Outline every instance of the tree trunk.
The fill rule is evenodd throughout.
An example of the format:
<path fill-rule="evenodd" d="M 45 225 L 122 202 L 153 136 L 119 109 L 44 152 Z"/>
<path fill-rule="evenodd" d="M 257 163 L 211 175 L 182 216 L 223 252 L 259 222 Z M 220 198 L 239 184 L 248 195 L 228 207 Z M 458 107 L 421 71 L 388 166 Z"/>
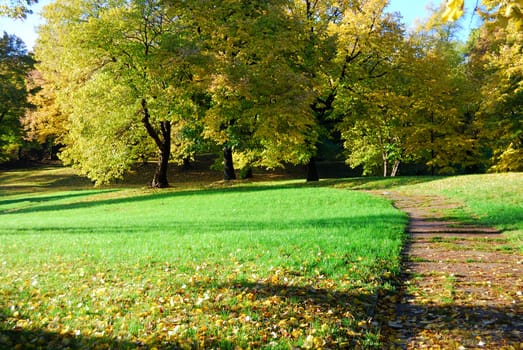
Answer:
<path fill-rule="evenodd" d="M 395 177 L 397 175 L 399 168 L 400 164 L 400 160 L 395 160 L 391 174 L 391 177 Z"/>
<path fill-rule="evenodd" d="M 314 157 L 311 157 L 308 164 L 307 165 L 307 170 L 306 181 L 309 182 L 315 181 L 319 181 L 319 177 L 316 165 L 316 161 Z"/>
<path fill-rule="evenodd" d="M 388 159 L 387 154 L 383 152 L 382 154 L 383 164 L 383 176 L 386 177 L 387 177 L 388 173 Z"/>
<path fill-rule="evenodd" d="M 158 188 L 165 188 L 169 186 L 167 178 L 168 164 L 170 156 L 171 146 L 171 125 L 170 121 L 164 121 L 160 122 L 160 133 L 157 132 L 150 122 L 150 115 L 147 107 L 147 103 L 145 99 L 141 100 L 143 116 L 142 121 L 149 135 L 154 141 L 158 148 L 159 158 L 156 171 L 153 179 L 151 183 L 151 187 Z"/>
<path fill-rule="evenodd" d="M 223 150 L 224 160 L 224 180 L 228 181 L 231 180 L 235 180 L 236 178 L 233 162 L 232 153 L 232 148 L 228 147 L 229 146 L 224 146 Z"/>
<path fill-rule="evenodd" d="M 182 170 L 185 171 L 190 170 L 192 168 L 191 161 L 190 157 L 184 157 L 183 159 Z"/>
<path fill-rule="evenodd" d="M 171 125 L 169 121 L 164 121 L 160 123 L 161 127 L 162 141 L 162 146 L 159 151 L 159 158 L 156 171 L 152 182 L 151 186 L 155 188 L 164 188 L 169 187 L 167 176 L 168 166 L 170 156 L 171 144 Z"/>

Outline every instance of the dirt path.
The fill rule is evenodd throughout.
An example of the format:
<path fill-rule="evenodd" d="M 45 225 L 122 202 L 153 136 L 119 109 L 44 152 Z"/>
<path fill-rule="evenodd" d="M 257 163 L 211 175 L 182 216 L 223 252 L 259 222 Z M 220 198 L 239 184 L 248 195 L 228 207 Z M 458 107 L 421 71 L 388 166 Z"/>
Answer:
<path fill-rule="evenodd" d="M 506 238 L 495 229 L 446 221 L 443 213 L 460 205 L 439 197 L 406 195 L 398 192 L 381 193 L 390 198 L 396 207 L 408 213 L 410 218 L 409 233 L 410 239 L 404 252 L 403 274 L 398 295 L 384 296 L 380 302 L 381 313 L 378 318 L 384 327 L 384 341 L 390 348 L 407 349 L 523 349 L 523 255 L 508 244 Z"/>

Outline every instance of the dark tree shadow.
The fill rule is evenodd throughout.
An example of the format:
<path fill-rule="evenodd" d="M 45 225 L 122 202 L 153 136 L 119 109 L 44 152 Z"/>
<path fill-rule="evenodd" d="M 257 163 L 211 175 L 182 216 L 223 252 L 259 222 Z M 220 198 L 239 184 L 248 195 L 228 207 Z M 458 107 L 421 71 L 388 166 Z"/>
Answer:
<path fill-rule="evenodd" d="M 338 333 L 333 335 L 338 340 L 342 339 L 353 348 L 357 348 L 362 336 L 353 331 L 359 326 L 339 323 L 344 318 L 348 323 L 352 320 L 366 320 L 373 310 L 377 296 L 370 292 L 366 294 L 360 290 L 337 291 L 321 288 L 315 288 L 307 286 L 293 286 L 285 284 L 265 282 L 250 282 L 240 280 L 225 284 L 214 286 L 203 283 L 199 286 L 204 289 L 213 288 L 227 288 L 238 294 L 250 294 L 257 305 L 262 305 L 264 301 L 276 297 L 291 310 L 296 306 L 296 310 L 304 309 L 312 314 L 300 315 L 298 310 L 294 315 L 298 318 L 305 316 L 332 318 L 335 322 Z M 149 349 L 153 347 L 160 349 L 186 349 L 188 344 L 193 349 L 236 349 L 246 344 L 251 339 L 242 339 L 237 342 L 226 339 L 218 335 L 206 335 L 198 337 L 198 342 L 186 342 L 182 339 L 183 344 L 153 339 L 148 343 L 116 339 L 110 337 L 77 335 L 71 332 L 65 334 L 42 329 L 30 329 L 13 326 L 7 322 L 10 311 L 0 309 L 0 349 L 95 349 Z M 282 319 L 294 316 L 285 311 L 284 314 L 260 314 L 258 321 L 268 327 L 276 324 Z M 237 317 L 238 310 L 227 304 L 221 304 L 207 309 L 205 313 L 213 313 L 233 317 Z M 254 347 L 267 348 L 271 339 L 264 341 L 257 340 Z M 281 311 L 281 304 L 275 305 L 274 310 Z M 344 331 L 343 325 L 347 327 Z M 346 331 L 350 327 L 351 331 Z M 255 306 L 252 310 L 256 311 Z"/>

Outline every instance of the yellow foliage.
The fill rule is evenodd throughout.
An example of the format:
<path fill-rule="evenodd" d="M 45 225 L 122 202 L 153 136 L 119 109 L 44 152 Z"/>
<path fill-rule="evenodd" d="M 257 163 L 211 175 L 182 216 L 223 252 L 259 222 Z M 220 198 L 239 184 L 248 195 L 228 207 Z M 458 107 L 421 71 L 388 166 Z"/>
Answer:
<path fill-rule="evenodd" d="M 446 5 L 446 9 L 442 15 L 443 20 L 446 21 L 455 21 L 460 18 L 463 14 L 464 4 L 464 0 L 448 0 Z"/>

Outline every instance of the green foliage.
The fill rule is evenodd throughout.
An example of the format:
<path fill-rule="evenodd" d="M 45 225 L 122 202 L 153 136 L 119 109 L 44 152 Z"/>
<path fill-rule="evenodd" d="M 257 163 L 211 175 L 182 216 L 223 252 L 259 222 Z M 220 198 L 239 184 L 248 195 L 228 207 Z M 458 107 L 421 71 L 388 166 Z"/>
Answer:
<path fill-rule="evenodd" d="M 467 57 L 455 40 L 456 24 L 442 21 L 442 7 L 415 33 L 407 35 L 398 15 L 386 13 L 386 0 L 342 1 L 279 0 L 275 1 L 142 1 L 95 1 L 59 0 L 46 8 L 36 51 L 44 77 L 42 91 L 33 101 L 40 109 L 27 115 L 24 122 L 30 136 L 65 144 L 61 157 L 99 184 L 118 178 L 134 163 L 150 158 L 158 158 L 158 170 L 152 183 L 164 188 L 168 161 L 181 162 L 204 150 L 232 149 L 234 164 L 244 170 L 257 166 L 273 168 L 289 163 L 300 164 L 322 156 L 321 149 L 345 149 L 346 162 L 352 167 L 363 166 L 365 174 L 396 175 L 403 163 L 421 163 L 429 172 L 446 174 L 483 170 L 490 166 L 494 171 L 520 170 L 522 142 L 521 110 L 521 44 L 517 28 L 491 16 L 493 2 L 488 2 L 483 36 L 467 48 Z M 456 10 L 458 2 L 449 3 L 449 8 Z M 518 10 L 507 3 L 504 8 Z"/>
<path fill-rule="evenodd" d="M 19 38 L 4 33 L 0 40 L 0 162 L 11 159 L 12 153 L 16 154 L 22 142 L 22 136 L 19 118 L 24 114 L 25 110 L 28 106 L 27 100 L 28 92 L 26 85 L 26 76 L 33 66 L 33 60 L 28 54 L 24 44 Z"/>
<path fill-rule="evenodd" d="M 192 82 L 195 72 L 192 65 L 194 38 L 187 36 L 185 25 L 177 13 L 168 14 L 167 9 L 154 2 L 131 2 L 121 1 L 98 4 L 63 0 L 50 5 L 44 13 L 48 23 L 41 28 L 41 37 L 36 50 L 46 79 L 58 87 L 56 94 L 60 110 L 67 116 L 66 125 L 68 132 L 62 157 L 64 161 L 75 166 L 97 183 L 104 183 L 119 177 L 136 160 L 150 157 L 156 152 L 161 159 L 167 160 L 171 155 L 180 160 L 191 155 L 191 145 L 195 140 L 186 138 L 188 127 L 197 117 L 198 107 L 192 99 L 198 88 L 188 84 Z"/>
<path fill-rule="evenodd" d="M 294 24 L 286 11 L 286 1 L 263 2 L 251 1 L 229 1 L 226 6 L 216 6 L 199 11 L 208 19 L 200 21 L 203 34 L 210 38 L 205 42 L 212 48 L 210 52 L 213 64 L 209 89 L 212 99 L 212 103 L 204 119 L 204 137 L 214 140 L 217 144 L 232 147 L 236 154 L 236 158 L 247 164 L 273 168 L 284 163 L 302 163 L 310 157 L 310 142 L 314 143 L 314 123 L 309 106 L 311 102 L 307 78 L 300 72 L 293 69 L 292 56 L 296 49 Z"/>

